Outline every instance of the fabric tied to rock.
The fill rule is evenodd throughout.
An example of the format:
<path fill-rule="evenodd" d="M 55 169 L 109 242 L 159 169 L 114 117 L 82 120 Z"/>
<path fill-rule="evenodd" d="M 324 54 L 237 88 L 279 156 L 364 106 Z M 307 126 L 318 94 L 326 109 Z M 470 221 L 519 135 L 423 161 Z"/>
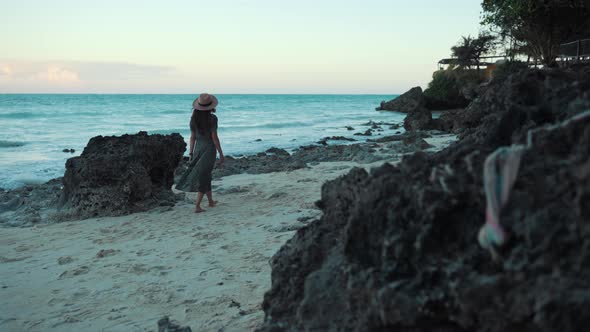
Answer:
<path fill-rule="evenodd" d="M 497 257 L 497 253 L 494 248 L 504 245 L 507 240 L 507 234 L 502 227 L 500 223 L 500 214 L 503 207 L 507 202 L 518 172 L 522 155 L 525 150 L 534 144 L 534 138 L 535 134 L 541 131 L 550 131 L 564 127 L 568 125 L 572 122 L 581 121 L 590 118 L 590 109 L 572 117 L 567 120 L 557 124 L 542 127 L 531 130 L 527 133 L 527 141 L 526 146 L 522 145 L 513 145 L 509 147 L 503 147 L 499 148 L 487 157 L 484 166 L 484 186 L 486 197 L 486 223 L 480 230 L 478 234 L 478 241 L 481 246 L 491 252 L 495 260 Z"/>
<path fill-rule="evenodd" d="M 508 200 L 512 188 L 517 176 L 521 158 L 524 151 L 525 147 L 521 145 L 514 145 L 509 147 L 503 147 L 498 149 L 487 157 L 484 166 L 484 186 L 486 197 L 486 224 L 479 230 L 478 241 L 482 247 L 491 251 L 494 258 L 497 256 L 493 246 L 501 246 L 507 241 L 507 234 L 502 227 L 500 223 L 500 218 L 501 210 Z"/>

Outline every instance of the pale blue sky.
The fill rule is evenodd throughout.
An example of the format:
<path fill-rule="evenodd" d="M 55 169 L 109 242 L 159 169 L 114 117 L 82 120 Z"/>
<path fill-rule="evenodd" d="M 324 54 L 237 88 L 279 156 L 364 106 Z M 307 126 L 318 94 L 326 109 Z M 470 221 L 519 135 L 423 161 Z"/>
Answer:
<path fill-rule="evenodd" d="M 191 0 L 145 1 L 126 0 L 78 1 L 70 0 L 0 0 L 0 92 L 85 92 L 108 93 L 196 93 L 204 90 L 216 93 L 400 93 L 415 85 L 425 85 L 429 80 L 438 60 L 449 55 L 449 48 L 459 40 L 461 35 L 476 35 L 479 29 L 480 0 L 439 1 L 435 0 L 400 1 L 396 0 L 296 0 L 217 0 L 213 1 Z"/>

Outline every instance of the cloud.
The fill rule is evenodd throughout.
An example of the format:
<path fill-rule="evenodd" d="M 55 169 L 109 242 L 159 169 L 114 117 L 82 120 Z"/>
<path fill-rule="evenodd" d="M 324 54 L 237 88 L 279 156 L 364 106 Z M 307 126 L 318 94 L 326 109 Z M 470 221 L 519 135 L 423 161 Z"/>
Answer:
<path fill-rule="evenodd" d="M 45 81 L 53 83 L 62 84 L 75 84 L 80 82 L 79 75 L 77 72 L 71 70 L 65 69 L 55 65 L 50 65 L 45 71 L 38 73 L 36 77 L 38 80 Z"/>
<path fill-rule="evenodd" d="M 141 79 L 163 76 L 173 73 L 175 69 L 171 67 L 150 65 L 143 65 L 127 63 L 90 62 L 76 62 L 71 64 L 72 67 L 77 69 L 83 76 L 90 77 L 97 79 L 103 79 L 107 80 L 111 79 L 116 80 Z"/>
<path fill-rule="evenodd" d="M 144 86 L 146 81 L 155 81 L 165 79 L 175 73 L 175 69 L 171 67 L 147 65 L 117 62 L 54 61 L 0 60 L 0 92 L 98 92 L 110 90 L 114 87 L 122 86 L 123 82 L 126 86 Z"/>
<path fill-rule="evenodd" d="M 4 66 L 0 67 L 0 76 L 4 76 L 9 77 L 11 76 L 13 71 L 11 67 L 7 65 L 2 65 Z"/>

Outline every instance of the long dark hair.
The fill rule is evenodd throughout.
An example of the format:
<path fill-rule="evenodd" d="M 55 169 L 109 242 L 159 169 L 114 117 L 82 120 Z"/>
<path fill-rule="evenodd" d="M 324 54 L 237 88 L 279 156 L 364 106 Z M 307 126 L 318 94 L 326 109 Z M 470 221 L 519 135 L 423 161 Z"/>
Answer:
<path fill-rule="evenodd" d="M 204 111 L 194 110 L 191 119 L 191 127 L 196 129 L 200 135 L 206 135 L 211 132 L 211 116 L 215 109 L 210 110 L 212 111 Z"/>

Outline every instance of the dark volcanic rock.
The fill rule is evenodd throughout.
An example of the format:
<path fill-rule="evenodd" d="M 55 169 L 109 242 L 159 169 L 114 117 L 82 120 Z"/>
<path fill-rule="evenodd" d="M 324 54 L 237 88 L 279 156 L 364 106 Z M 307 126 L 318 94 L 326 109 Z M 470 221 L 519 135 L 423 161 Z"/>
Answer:
<path fill-rule="evenodd" d="M 371 120 L 369 122 L 361 124 L 363 126 L 372 126 L 370 127 L 377 126 L 382 126 L 386 125 L 390 126 L 399 125 L 398 123 L 389 122 L 381 121 L 378 122 Z"/>
<path fill-rule="evenodd" d="M 60 208 L 67 211 L 74 218 L 84 218 L 96 216 L 117 216 L 145 210 L 164 204 L 174 206 L 175 198 L 171 190 L 173 182 L 173 172 L 179 163 L 186 148 L 184 140 L 179 134 L 163 135 L 148 135 L 145 131 L 134 135 L 113 136 L 107 137 L 99 136 L 92 138 L 80 156 L 68 159 L 63 180 L 64 187 L 60 200 Z"/>
<path fill-rule="evenodd" d="M 425 101 L 423 93 L 421 87 L 414 87 L 408 91 L 398 97 L 387 102 L 381 102 L 380 106 L 375 109 L 379 111 L 385 110 L 390 111 L 404 112 L 405 113 L 410 112 L 425 105 Z"/>
<path fill-rule="evenodd" d="M 500 115 L 483 121 L 470 136 L 434 155 L 419 152 L 404 158 L 397 167 L 386 164 L 369 173 L 359 168 L 322 186 L 322 199 L 316 204 L 323 210 L 322 218 L 301 229 L 272 258 L 272 286 L 264 298 L 265 321 L 261 331 L 473 331 L 582 331 L 590 322 L 590 313 L 586 309 L 590 304 L 590 222 L 590 114 L 581 120 L 565 123 L 560 121 L 579 112 L 571 106 L 585 94 L 564 96 L 568 90 L 564 87 L 559 93 L 545 90 L 552 97 L 529 100 L 537 107 L 526 108 L 528 121 L 520 121 L 520 114 L 511 103 L 495 110 Z M 531 132 L 531 145 L 524 153 L 514 187 L 501 216 L 501 222 L 510 235 L 510 241 L 500 250 L 501 260 L 495 263 L 477 242 L 477 232 L 484 222 L 485 200 L 482 171 L 485 158 L 499 146 L 512 143 L 526 144 L 526 133 L 534 127 L 546 123 L 562 124 Z M 562 110 L 550 106 L 558 99 Z M 491 139 L 494 135 L 509 135 L 500 139 Z"/>
<path fill-rule="evenodd" d="M 372 129 L 368 129 L 363 133 L 356 133 L 353 135 L 358 136 L 372 136 Z"/>
<path fill-rule="evenodd" d="M 170 320 L 168 316 L 166 316 L 159 320 L 158 321 L 158 332 L 192 332 L 191 328 L 187 326 L 182 326 L 177 323 Z"/>
<path fill-rule="evenodd" d="M 267 149 L 266 153 L 278 155 L 284 156 L 288 156 L 290 155 L 289 152 L 283 149 L 278 148 L 274 147 Z"/>
<path fill-rule="evenodd" d="M 486 88 L 488 83 L 478 84 L 471 82 L 470 82 L 460 88 L 460 95 L 468 101 L 472 101 L 474 100 L 481 95 L 482 95 Z M 455 105 L 459 108 L 462 108 L 466 106 L 467 106 L 467 104 L 463 104 L 461 105 Z"/>
<path fill-rule="evenodd" d="M 307 163 L 312 162 L 350 161 L 353 161 L 361 163 L 370 163 L 383 159 L 380 157 L 375 155 L 371 148 L 375 147 L 371 144 L 352 144 L 350 145 L 340 145 L 318 146 L 314 146 L 302 147 L 293 153 L 293 158 Z"/>
<path fill-rule="evenodd" d="M 435 129 L 433 123 L 432 115 L 430 111 L 424 107 L 420 107 L 415 109 L 408 113 L 404 120 L 404 128 L 408 131 L 426 130 Z"/>
<path fill-rule="evenodd" d="M 244 173 L 251 174 L 261 174 L 275 172 L 290 171 L 307 167 L 305 162 L 293 158 L 287 151 L 281 149 L 277 149 L 272 153 L 265 153 L 237 158 L 226 156 L 223 168 L 215 168 L 213 172 L 213 178 L 218 178 L 231 175 Z M 285 153 L 277 151 L 281 150 L 285 152 Z"/>
<path fill-rule="evenodd" d="M 327 145 L 323 146 L 315 145 L 302 146 L 292 154 L 282 149 L 273 148 L 264 153 L 236 158 L 226 155 L 224 168 L 215 168 L 213 172 L 213 178 L 245 173 L 248 174 L 259 174 L 275 172 L 293 171 L 297 169 L 306 168 L 308 163 L 340 161 L 353 161 L 361 163 L 369 163 L 384 159 L 383 157 L 375 155 L 373 149 L 375 144 L 353 144 L 349 145 Z M 185 161 L 176 170 L 177 177 L 186 171 L 189 162 Z M 411 145 L 407 145 L 406 149 L 411 149 Z"/>
<path fill-rule="evenodd" d="M 317 144 L 327 145 L 327 142 L 331 140 L 338 141 L 356 141 L 355 139 L 342 136 L 333 136 L 329 137 L 325 137 L 316 143 L 319 143 Z"/>
<path fill-rule="evenodd" d="M 62 186 L 62 178 L 50 180 L 46 183 L 37 185 L 31 185 L 8 191 L 0 191 L 0 224 L 8 226 L 26 227 L 41 223 L 45 223 L 51 220 L 56 211 L 59 198 Z"/>
<path fill-rule="evenodd" d="M 367 142 L 375 142 L 379 143 L 390 142 L 402 141 L 411 140 L 418 138 L 428 138 L 432 136 L 427 133 L 428 132 L 420 131 L 415 131 L 411 132 L 407 132 L 403 134 L 399 134 L 388 136 L 381 137 L 376 139 L 368 139 Z"/>
<path fill-rule="evenodd" d="M 392 130 L 398 129 L 402 126 L 399 124 L 396 124 L 392 125 L 388 128 Z"/>
<path fill-rule="evenodd" d="M 444 113 L 439 118 L 434 120 L 437 129 L 459 133 L 462 137 L 471 136 L 476 141 L 481 143 L 492 140 L 499 144 L 509 144 L 513 134 L 518 135 L 530 128 L 544 124 L 562 120 L 581 110 L 590 109 L 590 76 L 583 71 L 543 70 L 529 70 L 510 76 L 500 84 L 492 84 L 481 97 L 472 103 L 464 110 L 452 111 Z"/>

